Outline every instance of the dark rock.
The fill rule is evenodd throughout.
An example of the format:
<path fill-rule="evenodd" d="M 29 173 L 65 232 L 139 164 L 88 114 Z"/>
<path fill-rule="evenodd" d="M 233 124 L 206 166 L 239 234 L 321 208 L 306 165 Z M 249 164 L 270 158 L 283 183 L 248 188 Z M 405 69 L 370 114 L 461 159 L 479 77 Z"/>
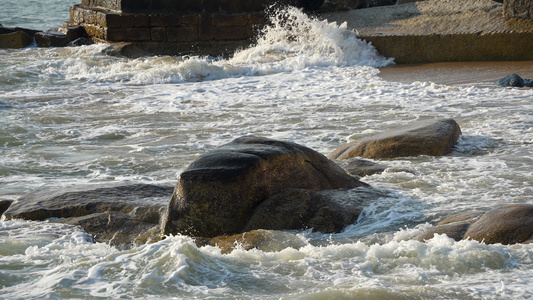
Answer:
<path fill-rule="evenodd" d="M 311 12 L 316 11 L 324 4 L 324 0 L 298 0 L 297 3 L 297 7 L 301 8 L 305 11 Z"/>
<path fill-rule="evenodd" d="M 297 189 L 293 189 L 278 193 L 266 199 L 257 206 L 251 215 L 243 231 L 250 231 L 256 229 L 269 229 L 273 230 L 292 229 L 302 229 L 311 228 L 315 231 L 327 233 L 333 233 L 340 232 L 346 225 L 355 223 L 360 213 L 361 204 L 354 201 L 353 205 L 344 206 L 334 200 L 336 195 L 330 196 L 326 193 Z"/>
<path fill-rule="evenodd" d="M 68 45 L 69 41 L 68 37 L 66 34 L 58 32 L 52 31 L 54 32 L 39 32 L 34 35 L 36 41 L 38 46 L 41 47 L 63 47 Z"/>
<path fill-rule="evenodd" d="M 0 216 L 9 208 L 13 201 L 11 200 L 0 199 Z"/>
<path fill-rule="evenodd" d="M 320 10 L 322 11 L 320 12 L 328 12 L 341 11 L 355 9 L 365 8 L 369 7 L 369 2 L 366 0 L 328 0 L 324 2 L 324 3 Z"/>
<path fill-rule="evenodd" d="M 167 202 L 173 191 L 173 187 L 143 184 L 133 184 L 129 185 L 116 185 L 101 187 L 90 186 L 78 187 L 68 190 L 42 190 L 29 193 L 16 200 L 3 215 L 7 219 L 45 220 L 52 218 L 62 218 L 56 222 L 78 225 L 85 229 L 87 233 L 95 236 L 97 241 L 109 241 L 113 239 L 113 243 L 119 243 L 129 244 L 148 239 L 151 233 L 146 232 L 159 225 L 160 219 Z"/>
<path fill-rule="evenodd" d="M 15 31 L 15 32 L 3 34 L 0 34 L 0 48 L 24 48 L 28 46 L 33 42 L 33 38 L 29 35 L 26 33 L 22 31 Z"/>
<path fill-rule="evenodd" d="M 529 79 L 524 79 L 519 76 L 516 74 L 512 74 L 503 78 L 502 78 L 495 82 L 495 85 L 503 87 L 533 87 L 533 80 Z"/>
<path fill-rule="evenodd" d="M 376 135 L 363 138 L 341 146 L 327 156 L 331 159 L 335 159 L 339 160 L 360 157 L 377 159 L 424 155 L 440 156 L 450 151 L 457 141 L 461 133 L 459 126 L 453 119 L 445 119 L 441 120 L 428 120 L 416 122 L 403 127 Z"/>
<path fill-rule="evenodd" d="M 55 222 L 83 227 L 84 231 L 92 235 L 95 242 L 104 242 L 122 248 L 127 248 L 132 245 L 138 245 L 156 241 L 160 239 L 160 228 L 159 224 L 148 222 L 144 222 L 125 213 L 119 212 L 104 212 L 100 213 L 96 213 L 79 217 L 74 217 L 53 221 Z"/>
<path fill-rule="evenodd" d="M 528 243 L 533 242 L 533 205 L 529 204 L 521 204 L 517 205 L 512 205 L 494 209 L 483 214 L 474 212 L 461 214 L 447 218 L 438 223 L 437 226 L 430 229 L 414 238 L 421 241 L 431 239 L 436 234 L 444 234 L 456 240 L 471 239 L 488 244 L 500 243 L 503 244 Z"/>
<path fill-rule="evenodd" d="M 334 163 L 315 151 L 297 144 L 246 135 L 203 155 L 189 166 L 180 176 L 176 189 L 169 204 L 162 226 L 163 234 L 171 234 L 180 233 L 194 236 L 211 237 L 242 232 L 254 209 L 271 196 L 292 189 L 318 190 L 337 189 L 348 189 L 366 185 L 348 174 Z"/>
<path fill-rule="evenodd" d="M 39 32 L 41 31 L 36 30 L 18 27 L 11 28 L 7 27 L 0 27 L 0 34 L 7 34 L 17 32 L 24 32 L 32 37 L 33 37 L 35 33 Z"/>
<path fill-rule="evenodd" d="M 66 35 L 69 41 L 70 42 L 76 40 L 80 38 L 87 38 L 88 36 L 87 32 L 83 26 L 63 26 L 65 27 L 61 27 L 54 29 L 53 29 L 48 32 L 58 32 Z"/>

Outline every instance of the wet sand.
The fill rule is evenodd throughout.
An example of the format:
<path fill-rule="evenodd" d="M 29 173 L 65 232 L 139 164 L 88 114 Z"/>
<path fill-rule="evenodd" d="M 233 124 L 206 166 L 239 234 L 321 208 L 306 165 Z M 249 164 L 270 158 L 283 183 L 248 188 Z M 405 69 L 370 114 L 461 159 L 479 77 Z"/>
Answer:
<path fill-rule="evenodd" d="M 381 68 L 379 76 L 385 80 L 410 84 L 417 81 L 427 81 L 439 84 L 454 85 L 470 84 L 474 83 L 484 85 L 493 85 L 495 81 L 501 78 L 514 73 L 524 78 L 533 79 L 533 61 L 503 61 L 499 62 L 453 62 L 439 63 L 417 64 L 407 64 L 397 65 Z"/>

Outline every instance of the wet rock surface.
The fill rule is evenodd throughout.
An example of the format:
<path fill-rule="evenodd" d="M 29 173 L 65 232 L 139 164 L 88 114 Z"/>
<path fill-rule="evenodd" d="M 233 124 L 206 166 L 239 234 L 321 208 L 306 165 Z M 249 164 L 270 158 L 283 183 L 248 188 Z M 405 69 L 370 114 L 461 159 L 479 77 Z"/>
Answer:
<path fill-rule="evenodd" d="M 527 243 L 533 242 L 533 204 L 517 204 L 505 206 L 491 210 L 485 213 L 476 213 L 474 212 L 461 214 L 447 218 L 438 223 L 436 227 L 430 229 L 416 237 L 415 239 L 422 241 L 430 239 L 436 234 L 445 234 L 449 237 L 458 241 L 464 239 L 471 239 L 488 244 L 492 244 L 499 243 L 504 244 Z"/>
<path fill-rule="evenodd" d="M 160 218 L 173 191 L 173 187 L 143 184 L 133 184 L 129 185 L 113 185 L 101 187 L 93 186 L 76 187 L 69 190 L 42 190 L 29 193 L 14 201 L 4 213 L 3 217 L 8 220 L 13 219 L 20 219 L 40 221 L 50 219 L 56 222 L 80 226 L 98 242 L 110 242 L 115 245 L 127 245 L 156 239 L 159 235 Z M 157 234 L 153 235 L 151 230 L 157 226 Z"/>
<path fill-rule="evenodd" d="M 327 156 L 331 159 L 343 160 L 356 157 L 360 157 L 378 159 L 424 155 L 439 156 L 443 155 L 450 151 L 457 141 L 461 133 L 459 125 L 452 119 L 444 119 L 440 120 L 425 120 L 409 124 L 403 127 L 357 140 L 341 146 Z"/>
<path fill-rule="evenodd" d="M 254 212 L 264 201 L 277 194 L 278 195 L 266 202 L 279 203 L 284 201 L 291 202 L 299 192 L 286 192 L 293 189 L 315 191 L 337 189 L 349 189 L 366 185 L 348 174 L 337 165 L 319 153 L 306 147 L 293 143 L 252 136 L 245 136 L 205 154 L 195 161 L 181 174 L 162 224 L 164 234 L 173 234 L 180 233 L 194 236 L 211 237 L 230 234 L 241 233 Z M 305 208 L 307 216 L 315 216 L 321 208 L 334 206 L 324 205 Z"/>

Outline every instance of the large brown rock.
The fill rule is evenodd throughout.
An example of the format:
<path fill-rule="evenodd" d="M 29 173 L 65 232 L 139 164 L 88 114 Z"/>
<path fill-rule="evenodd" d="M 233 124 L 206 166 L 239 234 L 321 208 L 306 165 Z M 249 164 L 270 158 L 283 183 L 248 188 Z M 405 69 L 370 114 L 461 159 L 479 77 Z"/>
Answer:
<path fill-rule="evenodd" d="M 349 193 L 344 190 L 334 190 L 314 191 L 298 189 L 292 189 L 272 195 L 260 203 L 254 210 L 250 216 L 243 230 L 248 231 L 259 229 L 281 230 L 286 229 L 304 229 L 311 228 L 315 231 L 326 233 L 333 233 L 340 232 L 346 225 L 354 223 L 359 216 L 362 207 L 367 203 L 380 197 L 388 197 L 385 193 L 369 187 L 358 187 Z"/>
<path fill-rule="evenodd" d="M 23 48 L 28 46 L 33 42 L 33 38 L 28 34 L 26 32 L 20 31 L 15 31 L 15 32 L 3 34 L 0 34 L 0 48 Z"/>
<path fill-rule="evenodd" d="M 169 186 L 163 186 L 143 184 L 129 184 L 127 185 L 114 185 L 101 187 L 89 186 L 77 187 L 66 190 L 42 190 L 29 193 L 16 200 L 4 213 L 4 218 L 9 219 L 43 220 L 60 218 L 54 222 L 57 222 L 80 226 L 88 233 L 92 235 L 97 242 L 110 242 L 115 245 L 126 246 L 131 244 L 157 238 L 153 234 L 155 226 L 159 229 L 160 218 L 166 207 L 166 203 L 172 194 L 173 188 Z"/>
<path fill-rule="evenodd" d="M 291 189 L 301 189 L 314 191 L 332 189 L 348 189 L 366 185 L 348 174 L 333 162 L 317 152 L 306 147 L 293 143 L 246 135 L 205 154 L 191 164 L 180 176 L 177 186 L 170 202 L 162 224 L 162 234 L 174 234 L 178 233 L 204 237 L 241 233 L 244 229 L 255 209 L 268 198 Z M 308 212 L 325 206 L 318 206 L 305 209 L 309 216 L 315 216 L 315 212 Z M 289 192 L 282 199 L 294 200 Z M 274 199 L 278 203 L 284 200 Z"/>
<path fill-rule="evenodd" d="M 459 125 L 452 119 L 443 119 L 439 120 L 426 120 L 413 123 L 400 128 L 372 136 L 366 137 L 341 146 L 327 156 L 331 159 L 336 159 L 340 160 L 358 157 L 377 159 L 424 155 L 440 156 L 448 152 L 456 143 L 461 133 Z"/>
<path fill-rule="evenodd" d="M 414 238 L 421 241 L 431 239 L 436 234 L 444 234 L 458 241 L 464 239 L 471 239 L 490 244 L 499 243 L 504 244 L 527 243 L 533 242 L 533 204 L 519 204 L 506 206 L 491 210 L 483 214 L 472 212 L 450 217 L 440 222 L 434 227 Z"/>
<path fill-rule="evenodd" d="M 507 244 L 521 243 L 533 238 L 533 205 L 529 204 L 522 204 L 507 206 L 492 210 L 486 213 L 470 226 L 463 237 L 485 242 L 488 244 L 498 243 Z"/>

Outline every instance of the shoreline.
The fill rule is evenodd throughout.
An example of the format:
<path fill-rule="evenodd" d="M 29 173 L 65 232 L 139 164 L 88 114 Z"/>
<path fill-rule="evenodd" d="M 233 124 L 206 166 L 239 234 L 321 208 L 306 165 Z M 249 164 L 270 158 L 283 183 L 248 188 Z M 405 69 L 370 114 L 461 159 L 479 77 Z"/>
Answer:
<path fill-rule="evenodd" d="M 474 84 L 483 86 L 488 85 L 493 86 L 496 80 L 515 73 L 524 78 L 533 78 L 533 61 L 485 61 L 483 62 L 444 62 L 430 63 L 408 64 L 400 64 L 379 68 L 380 72 L 378 76 L 384 80 L 409 84 L 417 81 L 448 85 Z"/>

